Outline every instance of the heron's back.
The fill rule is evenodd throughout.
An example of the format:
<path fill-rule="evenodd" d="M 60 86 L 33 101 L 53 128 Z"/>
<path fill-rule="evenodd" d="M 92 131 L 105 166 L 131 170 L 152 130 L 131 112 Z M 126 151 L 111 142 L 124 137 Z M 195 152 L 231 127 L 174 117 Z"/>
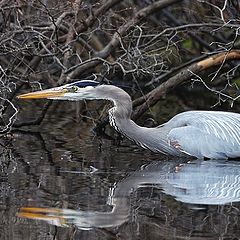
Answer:
<path fill-rule="evenodd" d="M 190 111 L 188 112 L 180 113 L 174 117 L 168 122 L 166 124 L 171 130 L 168 135 L 169 140 L 173 142 L 177 142 L 180 150 L 189 154 L 195 156 L 199 158 L 207 157 L 212 158 L 234 158 L 240 156 L 240 114 L 236 113 L 216 111 Z"/>

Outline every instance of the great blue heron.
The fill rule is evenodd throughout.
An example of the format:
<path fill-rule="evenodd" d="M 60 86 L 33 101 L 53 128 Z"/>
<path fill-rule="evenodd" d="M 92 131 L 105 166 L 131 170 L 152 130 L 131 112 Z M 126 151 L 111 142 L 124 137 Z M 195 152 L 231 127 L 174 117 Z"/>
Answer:
<path fill-rule="evenodd" d="M 99 82 L 87 80 L 82 80 L 62 86 L 45 90 L 24 94 L 17 97 L 23 99 L 37 99 L 41 98 L 65 100 L 70 100 L 74 101 L 81 100 L 106 99 L 114 102 L 114 107 L 109 110 L 109 119 L 111 126 L 141 147 L 149 149 L 154 152 L 158 152 L 174 156 L 193 156 L 199 158 L 223 159 L 240 157 L 240 114 L 230 112 L 212 111 L 189 111 L 178 114 L 166 123 L 154 128 L 149 128 L 138 126 L 135 122 L 131 120 L 132 106 L 132 102 L 130 97 L 124 90 L 112 85 L 99 84 Z"/>

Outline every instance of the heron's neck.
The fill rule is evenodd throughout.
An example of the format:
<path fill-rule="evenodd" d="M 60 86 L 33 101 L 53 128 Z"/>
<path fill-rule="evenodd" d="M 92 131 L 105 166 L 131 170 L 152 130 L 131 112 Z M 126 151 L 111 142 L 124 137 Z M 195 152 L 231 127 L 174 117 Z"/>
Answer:
<path fill-rule="evenodd" d="M 117 131 L 121 133 L 141 147 L 146 148 L 154 152 L 160 152 L 166 154 L 174 155 L 178 155 L 179 153 L 174 148 L 169 145 L 167 139 L 168 129 L 163 127 L 161 128 L 150 128 L 142 127 L 138 125 L 128 117 L 121 117 L 123 118 L 116 117 L 122 114 L 120 111 L 120 114 L 117 106 L 113 107 L 115 108 L 110 109 L 109 114 L 109 118 L 111 126 L 115 128 Z"/>
<path fill-rule="evenodd" d="M 132 108 L 132 102 L 131 98 L 126 92 L 121 89 L 121 91 L 118 91 L 118 95 L 114 95 L 108 99 L 114 102 L 114 107 L 109 110 L 109 119 L 110 125 L 116 129 L 119 132 L 131 139 L 135 141 L 138 138 L 137 133 L 141 133 L 140 132 L 141 127 L 139 126 L 131 120 Z"/>
<path fill-rule="evenodd" d="M 169 146 L 167 139 L 168 130 L 165 128 L 150 128 L 142 127 L 138 125 L 130 118 L 132 110 L 132 102 L 130 101 L 127 105 L 125 104 L 123 105 L 115 101 L 115 106 L 109 110 L 109 118 L 111 126 L 131 140 L 135 142 L 136 144 L 155 152 L 161 152 L 167 154 L 176 155 L 176 150 Z M 124 107 L 128 105 L 128 108 Z"/>

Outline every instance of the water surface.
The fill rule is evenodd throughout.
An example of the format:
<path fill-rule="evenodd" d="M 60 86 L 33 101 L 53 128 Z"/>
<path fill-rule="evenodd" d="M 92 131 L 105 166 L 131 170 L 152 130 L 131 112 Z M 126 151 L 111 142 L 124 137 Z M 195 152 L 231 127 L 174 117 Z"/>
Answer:
<path fill-rule="evenodd" d="M 136 147 L 125 140 L 118 146 L 114 141 L 98 138 L 91 130 L 94 124 L 91 120 L 77 122 L 72 114 L 62 116 L 60 106 L 58 112 L 53 108 L 55 115 L 49 114 L 41 126 L 21 131 L 14 131 L 5 139 L 1 140 L 1 147 L 0 204 L 1 212 L 0 239 L 91 239 L 240 239 L 240 233 L 240 165 L 240 161 L 174 159 L 154 154 Z"/>

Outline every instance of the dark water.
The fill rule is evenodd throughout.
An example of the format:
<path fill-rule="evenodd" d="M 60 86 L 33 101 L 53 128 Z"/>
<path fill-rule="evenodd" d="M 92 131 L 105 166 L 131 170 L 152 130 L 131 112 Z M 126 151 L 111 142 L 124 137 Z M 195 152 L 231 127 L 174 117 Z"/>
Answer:
<path fill-rule="evenodd" d="M 42 126 L 22 131 L 15 131 L 5 139 L 1 139 L 0 178 L 0 240 L 29 239 L 155 239 L 240 239 L 240 161 L 208 160 L 210 161 L 178 159 L 171 159 L 142 150 L 124 140 L 119 147 L 113 141 L 97 138 L 91 130 L 94 124 L 90 118 L 78 123 L 69 106 L 69 113 L 62 114 L 60 107 L 53 106 Z M 31 113 L 21 113 L 27 115 L 31 118 Z"/>

